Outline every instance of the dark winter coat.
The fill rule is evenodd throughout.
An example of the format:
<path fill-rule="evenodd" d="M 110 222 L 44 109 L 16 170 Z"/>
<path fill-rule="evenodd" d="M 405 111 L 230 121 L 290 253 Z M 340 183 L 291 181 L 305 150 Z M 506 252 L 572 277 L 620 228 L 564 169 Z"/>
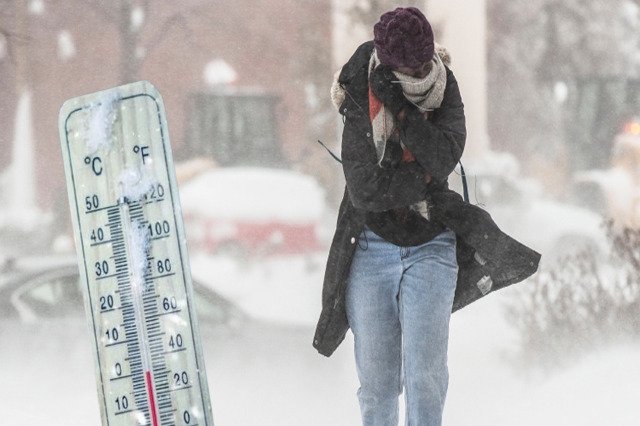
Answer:
<path fill-rule="evenodd" d="M 352 259 L 365 223 L 367 211 L 384 211 L 412 204 L 427 199 L 431 206 L 431 220 L 439 221 L 457 234 L 457 258 L 459 269 L 453 312 L 493 291 L 523 280 L 537 271 L 540 254 L 518 242 L 501 231 L 487 212 L 477 206 L 465 202 L 459 194 L 448 188 L 447 177 L 453 171 L 463 152 L 466 134 L 463 106 L 456 79 L 447 67 L 447 84 L 442 105 L 427 120 L 419 114 L 408 115 L 402 140 L 418 160 L 410 163 L 402 163 L 392 169 L 381 168 L 377 163 L 368 108 L 368 65 L 374 43 L 370 41 L 360 46 L 341 71 L 338 81 L 347 94 L 340 106 L 340 112 L 345 118 L 342 142 L 342 158 L 346 184 L 344 196 L 339 211 L 336 229 L 330 249 L 325 273 L 322 296 L 322 309 L 312 345 L 323 355 L 330 356 L 343 340 L 349 327 L 345 310 L 345 289 Z M 489 274 L 493 282 L 491 288 L 482 285 L 480 279 Z M 425 172 L 433 176 L 430 184 L 425 183 Z"/>

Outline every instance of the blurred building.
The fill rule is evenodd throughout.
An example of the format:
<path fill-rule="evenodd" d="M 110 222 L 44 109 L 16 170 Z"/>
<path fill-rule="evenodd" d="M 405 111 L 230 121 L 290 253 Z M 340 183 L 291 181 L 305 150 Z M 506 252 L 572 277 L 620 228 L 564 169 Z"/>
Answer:
<path fill-rule="evenodd" d="M 273 109 L 275 139 L 286 162 L 295 166 L 305 161 L 305 149 L 318 139 L 333 133 L 333 121 L 327 117 L 322 98 L 328 90 L 331 78 L 331 1 L 289 0 L 274 2 L 263 0 L 242 0 L 158 2 L 127 0 L 104 2 L 88 0 L 50 1 L 34 0 L 16 0 L 3 3 L 0 27 L 5 35 L 0 38 L 0 145 L 0 172 L 10 163 L 14 133 L 14 116 L 20 93 L 26 89 L 32 92 L 37 196 L 40 206 L 48 209 L 67 199 L 58 136 L 58 111 L 62 103 L 67 99 L 137 80 L 147 80 L 153 83 L 163 95 L 174 153 L 178 158 L 189 158 L 186 141 L 193 105 L 193 96 L 220 90 L 259 94 L 274 100 Z"/>
<path fill-rule="evenodd" d="M 592 169 L 605 169 L 611 165 L 616 136 L 628 121 L 640 113 L 640 2 L 633 0 L 487 0 L 488 87 L 489 133 L 493 146 L 516 153 L 526 174 L 536 176 L 545 186 L 545 190 L 560 199 L 566 199 L 570 188 L 567 184 L 576 173 Z"/>

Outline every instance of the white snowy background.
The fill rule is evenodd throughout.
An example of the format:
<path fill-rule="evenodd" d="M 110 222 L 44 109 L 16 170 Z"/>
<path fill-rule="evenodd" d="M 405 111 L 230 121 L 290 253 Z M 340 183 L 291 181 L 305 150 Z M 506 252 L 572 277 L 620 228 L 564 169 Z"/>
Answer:
<path fill-rule="evenodd" d="M 192 162 L 181 170 L 186 181 L 180 184 L 187 225 L 193 278 L 229 301 L 241 319 L 201 330 L 214 417 L 217 425 L 293 425 L 344 426 L 360 424 L 351 334 L 330 359 L 319 356 L 310 344 L 319 312 L 324 268 L 343 183 L 338 174 L 332 181 L 320 169 L 337 167 L 323 152 L 319 162 L 303 165 L 295 160 L 286 171 L 258 167 L 212 168 L 210 163 Z M 486 7 L 486 22 L 464 13 L 464 1 L 416 2 L 438 17 L 436 30 L 446 34 L 460 68 L 462 88 L 473 130 L 465 157 L 473 200 L 484 200 L 497 223 L 517 239 L 541 252 L 545 268 L 576 241 L 590 241 L 604 252 L 608 251 L 599 225 L 608 206 L 601 205 L 600 214 L 571 204 L 559 188 L 570 186 L 574 177 L 567 166 L 573 155 L 559 122 L 571 86 L 563 81 L 565 61 L 580 70 L 600 70 L 604 57 L 610 64 L 611 75 L 637 78 L 640 59 L 638 2 L 622 0 L 559 1 L 545 0 L 523 1 L 489 0 L 475 3 Z M 0 425 L 100 425 L 91 342 L 83 313 L 66 316 L 67 305 L 31 317 L 11 316 L 17 293 L 2 291 L 17 269 L 35 270 L 66 262 L 75 255 L 67 217 L 61 226 L 54 218 L 65 209 L 66 193 L 58 193 L 55 202 L 41 203 L 37 169 L 50 162 L 60 164 L 57 132 L 47 135 L 49 149 L 38 149 L 33 122 L 40 119 L 25 60 L 36 26 L 23 24 L 54 12 L 61 2 L 56 0 L 0 0 L 0 88 L 18 99 L 13 106 L 0 108 L 10 143 L 3 149 L 0 176 L 0 340 Z M 444 425 L 640 425 L 640 341 L 628 340 L 598 346 L 550 370 L 517 363 L 518 336 L 504 310 L 528 281 L 491 295 L 452 316 L 449 355 L 450 383 Z M 318 246 L 301 252 L 248 252 L 235 246 L 217 251 L 207 250 L 198 238 L 204 225 L 192 218 L 215 217 L 219 234 L 234 235 L 233 221 L 315 223 Z M 370 36 L 371 15 L 402 3 L 390 1 L 327 2 L 333 10 L 327 27 L 332 30 L 333 45 L 324 46 L 336 70 L 358 43 Z M 554 64 L 559 80 L 540 89 L 536 68 L 550 53 L 544 25 L 555 21 L 564 59 Z M 83 58 L 82 35 L 62 26 L 55 33 L 55 60 L 68 64 Z M 148 21 L 149 1 L 119 0 L 130 12 L 129 31 L 143 28 L 169 32 L 172 24 Z M 213 58 L 199 72 L 207 87 L 221 87 L 237 79 L 237 71 L 221 58 Z M 605 173 L 601 179 L 613 181 L 612 198 L 622 203 L 636 195 L 638 186 L 629 176 L 616 180 Z M 499 200 L 502 186 L 491 186 L 492 180 L 511 182 L 521 196 L 518 202 L 491 205 L 491 196 Z M 328 96 L 311 82 L 305 82 L 306 106 L 318 112 Z M 337 113 L 316 114 L 310 129 L 328 125 L 334 141 L 339 138 Z M 608 170 L 610 150 L 591 146 L 585 158 L 603 158 L 598 168 Z M 530 163 L 522 163 L 537 144 L 545 143 L 546 162 L 532 154 Z M 105 5 L 88 0 L 74 12 L 81 16 Z M 318 59 L 307 52 L 291 62 L 309 62 Z M 488 62 L 472 59 L 479 49 L 491 56 Z M 134 45 L 136 64 L 149 53 Z M 240 24 L 240 16 L 224 16 L 225 25 Z M 321 137 L 313 132 L 299 144 L 309 145 Z M 594 125 L 608 126 L 607 117 L 595 116 Z M 465 34 L 481 27 L 483 38 Z M 184 1 L 186 9 L 204 2 Z M 452 175 L 452 186 L 459 188 L 459 177 Z M 182 75 L 167 75 L 166 80 L 180 80 Z M 589 27 L 575 26 L 575 22 L 590 22 Z M 68 92 L 63 99 L 85 94 Z M 63 188 L 61 172 L 57 173 L 59 188 Z M 332 74 L 319 76 L 329 84 Z M 275 234 L 271 243 L 277 244 L 282 237 Z M 111 66 L 107 60 L 92 66 Z M 281 2 L 284 14 L 290 2 Z M 635 104 L 635 114 L 640 114 L 640 103 Z M 328 143 L 339 152 L 338 143 Z"/>

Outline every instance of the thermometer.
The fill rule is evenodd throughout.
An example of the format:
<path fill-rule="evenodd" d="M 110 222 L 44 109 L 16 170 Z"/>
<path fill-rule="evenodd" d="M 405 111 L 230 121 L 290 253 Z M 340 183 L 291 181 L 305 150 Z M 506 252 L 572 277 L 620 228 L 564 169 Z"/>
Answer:
<path fill-rule="evenodd" d="M 207 381 L 194 305 L 192 285 L 181 211 L 163 103 L 159 93 L 150 83 L 143 81 L 68 100 L 61 108 L 59 119 L 60 136 L 86 313 L 91 328 L 100 406 L 103 425 L 196 426 L 213 425 Z"/>

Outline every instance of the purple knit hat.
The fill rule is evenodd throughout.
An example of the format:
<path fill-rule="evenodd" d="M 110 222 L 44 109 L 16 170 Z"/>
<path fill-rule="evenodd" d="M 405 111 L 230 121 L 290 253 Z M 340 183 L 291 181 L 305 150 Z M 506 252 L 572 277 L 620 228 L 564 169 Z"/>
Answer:
<path fill-rule="evenodd" d="M 422 12 L 414 7 L 398 7 L 393 11 L 387 12 L 381 16 L 379 22 L 374 25 L 374 45 L 380 62 L 392 68 L 405 67 L 417 69 L 433 58 L 434 52 L 434 35 L 430 24 Z"/>

